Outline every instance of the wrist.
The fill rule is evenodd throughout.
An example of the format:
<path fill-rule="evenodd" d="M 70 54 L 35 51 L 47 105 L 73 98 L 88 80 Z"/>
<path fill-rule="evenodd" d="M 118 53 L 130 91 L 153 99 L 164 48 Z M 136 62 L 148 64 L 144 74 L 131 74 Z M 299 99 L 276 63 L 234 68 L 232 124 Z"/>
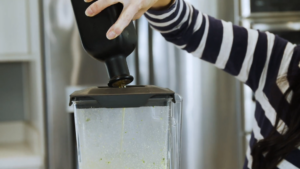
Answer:
<path fill-rule="evenodd" d="M 175 0 L 159 0 L 149 9 L 156 10 L 162 10 L 167 9 L 174 4 Z"/>

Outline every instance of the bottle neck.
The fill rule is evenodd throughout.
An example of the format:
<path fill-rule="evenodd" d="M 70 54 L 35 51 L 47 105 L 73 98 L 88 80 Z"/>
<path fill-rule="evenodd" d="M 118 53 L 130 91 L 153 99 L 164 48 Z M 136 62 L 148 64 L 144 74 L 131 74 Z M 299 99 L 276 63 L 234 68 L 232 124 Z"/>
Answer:
<path fill-rule="evenodd" d="M 133 77 L 130 75 L 128 67 L 126 60 L 126 57 L 122 56 L 115 56 L 117 57 L 112 57 L 108 59 L 105 61 L 107 69 L 110 79 L 110 81 L 108 85 L 111 87 L 118 87 L 126 85 L 132 82 L 133 81 Z"/>

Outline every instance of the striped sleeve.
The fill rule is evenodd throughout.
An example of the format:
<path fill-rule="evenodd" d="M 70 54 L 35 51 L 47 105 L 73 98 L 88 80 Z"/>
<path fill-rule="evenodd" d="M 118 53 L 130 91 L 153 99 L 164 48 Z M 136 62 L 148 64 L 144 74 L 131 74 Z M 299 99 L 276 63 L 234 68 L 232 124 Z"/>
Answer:
<path fill-rule="evenodd" d="M 183 0 L 177 0 L 169 9 L 161 11 L 149 10 L 145 15 L 149 22 L 152 28 L 160 32 L 165 39 L 180 48 L 188 52 L 201 59 L 209 62 L 229 73 L 248 85 L 255 91 L 258 89 L 261 82 L 261 77 L 264 72 L 269 75 L 267 80 L 271 81 L 277 78 L 277 74 L 281 73 L 282 75 L 287 72 L 276 72 L 279 71 L 281 60 L 285 52 L 290 56 L 293 52 L 295 46 L 284 40 L 270 33 L 265 33 L 233 25 L 233 23 L 221 21 L 200 12 L 191 5 Z M 270 71 L 274 72 L 274 68 L 276 70 L 273 77 Z M 289 62 L 290 58 L 283 57 Z M 275 64 L 268 67 L 269 63 Z M 283 70 L 287 70 L 286 66 Z M 264 84 L 267 85 L 268 81 Z M 288 65 L 287 63 L 282 65 Z"/>

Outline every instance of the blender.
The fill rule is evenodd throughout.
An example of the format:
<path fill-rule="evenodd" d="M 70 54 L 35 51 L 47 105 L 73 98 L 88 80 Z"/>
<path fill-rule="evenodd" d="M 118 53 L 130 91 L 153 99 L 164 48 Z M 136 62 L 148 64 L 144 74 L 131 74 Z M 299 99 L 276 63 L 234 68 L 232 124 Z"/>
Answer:
<path fill-rule="evenodd" d="M 110 79 L 107 86 L 97 86 L 74 92 L 70 97 L 70 105 L 74 106 L 77 147 L 79 169 L 179 169 L 180 163 L 180 146 L 182 113 L 181 108 L 182 104 L 182 100 L 180 96 L 169 89 L 162 88 L 150 85 L 137 85 L 133 86 L 127 85 L 133 81 L 133 76 L 130 75 L 126 61 L 126 57 L 134 50 L 137 41 L 137 37 L 133 23 L 130 24 L 119 37 L 113 40 L 108 40 L 105 35 L 110 26 L 117 20 L 122 10 L 122 4 L 116 4 L 107 8 L 99 14 L 92 18 L 85 16 L 85 10 L 90 5 L 81 0 L 72 0 L 72 3 L 77 23 L 83 46 L 88 53 L 95 59 L 105 62 Z"/>

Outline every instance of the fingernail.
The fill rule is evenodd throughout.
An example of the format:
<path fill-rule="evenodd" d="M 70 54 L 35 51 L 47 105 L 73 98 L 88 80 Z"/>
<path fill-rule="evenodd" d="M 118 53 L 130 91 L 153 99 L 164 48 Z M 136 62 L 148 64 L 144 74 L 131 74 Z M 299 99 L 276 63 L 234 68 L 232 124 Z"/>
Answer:
<path fill-rule="evenodd" d="M 117 35 L 114 31 L 110 31 L 107 36 L 107 38 L 111 40 L 117 37 Z"/>
<path fill-rule="evenodd" d="M 86 2 L 91 2 L 91 0 L 83 0 Z"/>
<path fill-rule="evenodd" d="M 86 15 L 89 16 L 93 16 L 93 10 L 90 8 L 89 7 L 86 11 Z"/>

